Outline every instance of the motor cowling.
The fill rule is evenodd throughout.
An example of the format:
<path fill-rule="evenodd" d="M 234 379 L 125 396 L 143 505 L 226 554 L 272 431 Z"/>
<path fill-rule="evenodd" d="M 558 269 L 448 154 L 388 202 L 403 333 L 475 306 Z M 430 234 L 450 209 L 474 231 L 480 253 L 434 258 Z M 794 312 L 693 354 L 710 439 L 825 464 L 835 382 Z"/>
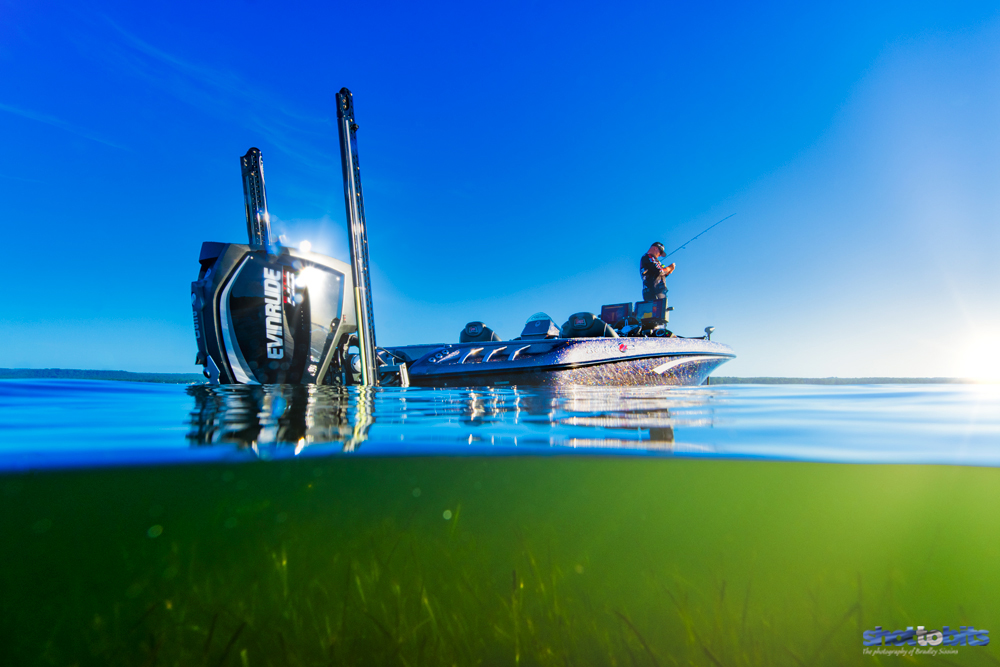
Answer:
<path fill-rule="evenodd" d="M 357 330 L 349 264 L 326 256 L 292 249 L 206 242 L 202 247 L 199 278 L 192 285 L 191 298 L 199 352 L 197 361 L 204 366 L 206 376 L 221 383 L 264 384 L 328 384 L 339 382 L 348 337 Z"/>

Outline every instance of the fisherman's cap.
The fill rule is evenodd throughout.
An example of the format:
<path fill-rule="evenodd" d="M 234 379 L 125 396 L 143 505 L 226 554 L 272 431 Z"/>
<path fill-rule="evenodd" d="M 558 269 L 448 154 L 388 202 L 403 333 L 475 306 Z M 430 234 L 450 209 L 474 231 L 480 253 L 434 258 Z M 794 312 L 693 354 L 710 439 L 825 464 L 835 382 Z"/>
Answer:
<path fill-rule="evenodd" d="M 654 242 L 651 246 L 657 247 L 661 252 L 665 253 L 665 248 L 662 242 Z"/>

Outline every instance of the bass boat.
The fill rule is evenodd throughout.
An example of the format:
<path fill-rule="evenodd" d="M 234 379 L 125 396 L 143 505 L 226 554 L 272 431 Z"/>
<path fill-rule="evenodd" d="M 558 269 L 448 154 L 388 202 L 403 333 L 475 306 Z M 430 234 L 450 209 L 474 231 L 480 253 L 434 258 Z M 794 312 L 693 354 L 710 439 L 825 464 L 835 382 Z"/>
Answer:
<path fill-rule="evenodd" d="M 301 384 L 431 386 L 599 385 L 603 386 L 702 385 L 714 369 L 735 356 L 730 347 L 711 341 L 712 327 L 706 327 L 704 336 L 693 338 L 678 337 L 667 329 L 670 310 L 665 299 L 604 305 L 599 313 L 576 312 L 561 326 L 543 312 L 529 317 L 519 337 L 505 341 L 481 321 L 469 322 L 460 333 L 458 343 L 377 347 L 368 265 L 368 245 L 360 176 L 352 94 L 344 87 L 336 97 L 351 263 L 272 242 L 260 151 L 253 147 L 241 159 L 248 244 L 205 242 L 202 246 L 198 279 L 192 283 L 191 298 L 198 351 L 196 360 L 212 383 L 228 384 Z"/>

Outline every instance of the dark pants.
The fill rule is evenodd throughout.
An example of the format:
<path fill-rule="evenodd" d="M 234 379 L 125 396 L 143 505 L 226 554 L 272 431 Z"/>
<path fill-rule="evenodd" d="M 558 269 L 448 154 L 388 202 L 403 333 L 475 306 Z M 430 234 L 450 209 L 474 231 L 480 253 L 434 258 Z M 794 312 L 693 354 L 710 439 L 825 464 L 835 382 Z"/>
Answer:
<path fill-rule="evenodd" d="M 644 287 L 642 293 L 643 301 L 649 301 L 663 299 L 667 297 L 667 291 L 665 287 L 658 287 L 650 288 Z"/>

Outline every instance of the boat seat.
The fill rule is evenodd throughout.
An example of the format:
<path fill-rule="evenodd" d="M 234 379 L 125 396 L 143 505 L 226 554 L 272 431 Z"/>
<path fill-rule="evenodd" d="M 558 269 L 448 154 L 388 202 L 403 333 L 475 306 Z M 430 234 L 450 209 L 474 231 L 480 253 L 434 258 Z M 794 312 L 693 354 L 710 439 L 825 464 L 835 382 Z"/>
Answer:
<path fill-rule="evenodd" d="M 493 330 L 480 321 L 474 321 L 467 324 L 463 329 L 460 335 L 460 343 L 477 342 L 484 342 L 499 341 L 500 339 Z"/>
<path fill-rule="evenodd" d="M 561 338 L 596 337 L 619 337 L 616 331 L 603 320 L 592 313 L 586 312 L 572 314 L 561 329 Z"/>
<path fill-rule="evenodd" d="M 540 312 L 531 316 L 527 321 L 520 335 L 520 340 L 530 340 L 556 338 L 560 336 L 560 330 L 554 321 L 545 313 Z"/>

